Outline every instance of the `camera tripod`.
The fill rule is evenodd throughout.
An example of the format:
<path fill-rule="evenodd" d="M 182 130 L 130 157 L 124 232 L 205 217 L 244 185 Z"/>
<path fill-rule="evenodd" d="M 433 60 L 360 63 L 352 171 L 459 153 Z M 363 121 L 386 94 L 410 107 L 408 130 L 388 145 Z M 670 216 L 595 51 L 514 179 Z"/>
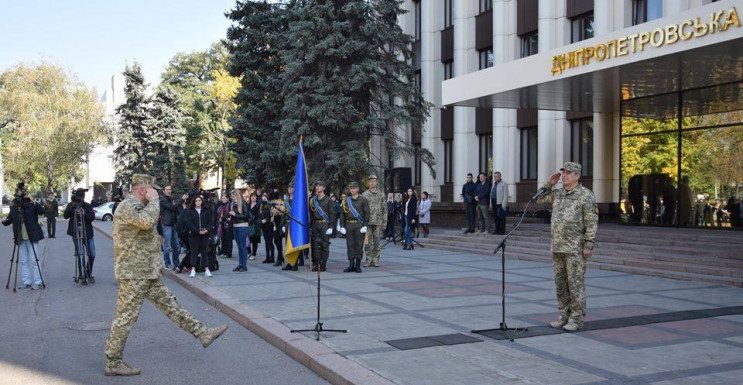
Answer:
<path fill-rule="evenodd" d="M 13 231 L 14 233 L 14 247 L 11 255 L 10 266 L 8 277 L 6 284 L 6 290 L 9 290 L 10 279 L 13 271 L 13 264 L 15 261 L 15 270 L 13 292 L 17 293 L 17 287 L 18 263 L 20 259 L 20 250 L 23 245 L 20 239 L 16 239 L 15 236 L 21 237 L 21 229 L 26 228 L 24 221 L 23 213 L 24 203 L 19 201 L 15 203 L 15 206 L 18 214 L 13 223 L 14 227 Z M 33 274 L 38 274 L 41 281 L 41 289 L 44 289 L 46 286 L 44 282 L 38 257 L 34 243 L 28 240 L 34 255 L 37 270 Z"/>
<path fill-rule="evenodd" d="M 95 279 L 91 276 L 92 264 L 89 252 L 87 235 L 85 227 L 85 214 L 83 206 L 78 206 L 74 208 L 74 222 L 75 234 L 73 239 L 75 248 L 75 270 L 74 282 L 83 285 L 91 284 L 95 283 Z"/>

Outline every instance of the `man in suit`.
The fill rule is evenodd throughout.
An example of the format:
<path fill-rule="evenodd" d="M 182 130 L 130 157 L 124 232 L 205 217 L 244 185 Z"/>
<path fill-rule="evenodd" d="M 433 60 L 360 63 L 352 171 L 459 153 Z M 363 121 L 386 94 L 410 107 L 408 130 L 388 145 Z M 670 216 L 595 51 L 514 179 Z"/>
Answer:
<path fill-rule="evenodd" d="M 496 171 L 493 174 L 493 181 L 490 194 L 491 206 L 493 211 L 494 225 L 495 225 L 494 234 L 505 234 L 505 218 L 508 206 L 508 186 L 506 182 L 502 180 L 502 176 L 500 172 Z"/>

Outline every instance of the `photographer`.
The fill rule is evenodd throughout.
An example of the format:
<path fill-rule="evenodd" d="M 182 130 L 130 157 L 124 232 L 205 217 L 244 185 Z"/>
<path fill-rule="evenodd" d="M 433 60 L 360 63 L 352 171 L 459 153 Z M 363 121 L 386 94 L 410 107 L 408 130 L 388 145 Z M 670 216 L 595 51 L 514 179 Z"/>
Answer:
<path fill-rule="evenodd" d="M 15 197 L 11 204 L 9 215 L 1 222 L 5 227 L 13 223 L 14 243 L 20 250 L 20 256 L 21 270 L 23 285 L 18 288 L 22 289 L 41 289 L 43 286 L 38 258 L 38 242 L 44 238 L 42 230 L 39 224 L 38 215 L 43 215 L 46 211 L 41 205 L 32 201 L 28 196 L 27 191 L 23 182 L 17 184 L 15 193 Z M 31 277 L 30 270 L 34 271 L 34 286 L 31 285 Z"/>
<path fill-rule="evenodd" d="M 62 217 L 69 220 L 67 234 L 72 237 L 76 250 L 78 254 L 77 245 L 75 241 L 76 234 L 75 211 L 78 208 L 82 208 L 83 212 L 84 232 L 86 239 L 88 257 L 87 272 L 90 277 L 90 283 L 94 283 L 92 272 L 96 252 L 93 238 L 94 234 L 92 223 L 95 218 L 95 214 L 91 204 L 84 202 L 85 194 L 89 190 L 80 188 L 72 192 L 72 200 L 67 206 Z"/>

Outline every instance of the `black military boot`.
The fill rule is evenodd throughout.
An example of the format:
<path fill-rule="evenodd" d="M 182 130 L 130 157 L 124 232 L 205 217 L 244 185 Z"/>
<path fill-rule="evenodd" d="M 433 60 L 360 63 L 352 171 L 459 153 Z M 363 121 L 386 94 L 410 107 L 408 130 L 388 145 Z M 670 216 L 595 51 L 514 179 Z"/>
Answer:
<path fill-rule="evenodd" d="M 292 265 L 287 263 L 281 270 L 285 271 L 289 271 L 292 270 L 293 266 Z"/>
<path fill-rule="evenodd" d="M 349 267 L 348 267 L 342 271 L 344 272 L 352 272 L 356 271 L 355 268 L 355 259 L 351 259 L 350 261 L 349 259 Z"/>
<path fill-rule="evenodd" d="M 353 270 L 357 273 L 361 273 L 362 272 L 361 267 L 361 259 L 355 259 L 355 270 Z"/>
<path fill-rule="evenodd" d="M 312 267 L 311 271 L 313 272 L 317 272 L 319 268 L 319 265 L 317 261 L 315 260 L 313 260 L 312 263 Z"/>
<path fill-rule="evenodd" d="M 322 260 L 320 268 L 321 271 L 324 272 L 326 271 L 327 260 Z"/>

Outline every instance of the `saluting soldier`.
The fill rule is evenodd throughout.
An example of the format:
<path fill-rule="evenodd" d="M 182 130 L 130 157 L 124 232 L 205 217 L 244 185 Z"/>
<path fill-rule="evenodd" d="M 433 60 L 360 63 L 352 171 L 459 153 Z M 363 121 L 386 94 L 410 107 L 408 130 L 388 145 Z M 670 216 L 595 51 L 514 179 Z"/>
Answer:
<path fill-rule="evenodd" d="M 552 217 L 551 217 L 553 265 L 556 292 L 560 316 L 558 320 L 550 322 L 552 328 L 562 328 L 567 331 L 575 331 L 582 328 L 586 310 L 585 281 L 586 259 L 591 257 L 598 225 L 598 211 L 593 192 L 579 183 L 582 167 L 579 163 L 566 162 L 560 172 L 553 174 L 543 188 L 547 191 L 537 199 L 538 203 L 552 203 Z M 563 188 L 552 189 L 562 176 Z"/>
<path fill-rule="evenodd" d="M 117 308 L 105 349 L 105 376 L 128 376 L 140 374 L 140 370 L 123 363 L 122 356 L 129 333 L 136 323 L 143 301 L 147 299 L 180 327 L 199 339 L 203 347 L 207 347 L 227 329 L 227 324 L 214 328 L 207 328 L 176 302 L 176 298 L 164 284 L 161 279 L 161 249 L 156 227 L 160 212 L 160 203 L 154 176 L 135 173 L 132 177 L 132 191 L 118 207 L 113 222 L 114 264 L 115 277 L 119 284 Z"/>
<path fill-rule="evenodd" d="M 326 271 L 326 266 L 329 255 L 329 239 L 333 229 L 331 224 L 336 222 L 335 211 L 330 198 L 325 195 L 325 187 L 323 182 L 319 180 L 313 183 L 314 189 L 314 195 L 309 198 L 310 215 L 312 236 L 311 240 L 312 246 L 312 256 L 313 264 L 312 271 L 317 271 L 318 267 L 322 271 Z"/>
<path fill-rule="evenodd" d="M 363 251 L 364 235 L 367 231 L 366 222 L 369 216 L 369 205 L 367 200 L 363 196 L 359 195 L 360 184 L 352 181 L 349 185 L 350 196 L 343 200 L 340 213 L 341 219 L 338 230 L 346 236 L 347 250 L 347 254 L 349 261 L 349 267 L 343 270 L 346 272 L 354 272 L 361 273 L 361 260 L 363 256 Z"/>
<path fill-rule="evenodd" d="M 381 236 L 382 228 L 386 225 L 387 217 L 387 205 L 384 193 L 377 188 L 377 184 L 378 180 L 376 174 L 372 174 L 368 177 L 369 189 L 363 192 L 362 196 L 368 201 L 370 213 L 367 223 L 368 233 L 367 232 L 368 241 L 365 245 L 366 258 L 367 262 L 365 266 L 370 267 L 379 267 L 379 256 L 381 248 Z"/>

